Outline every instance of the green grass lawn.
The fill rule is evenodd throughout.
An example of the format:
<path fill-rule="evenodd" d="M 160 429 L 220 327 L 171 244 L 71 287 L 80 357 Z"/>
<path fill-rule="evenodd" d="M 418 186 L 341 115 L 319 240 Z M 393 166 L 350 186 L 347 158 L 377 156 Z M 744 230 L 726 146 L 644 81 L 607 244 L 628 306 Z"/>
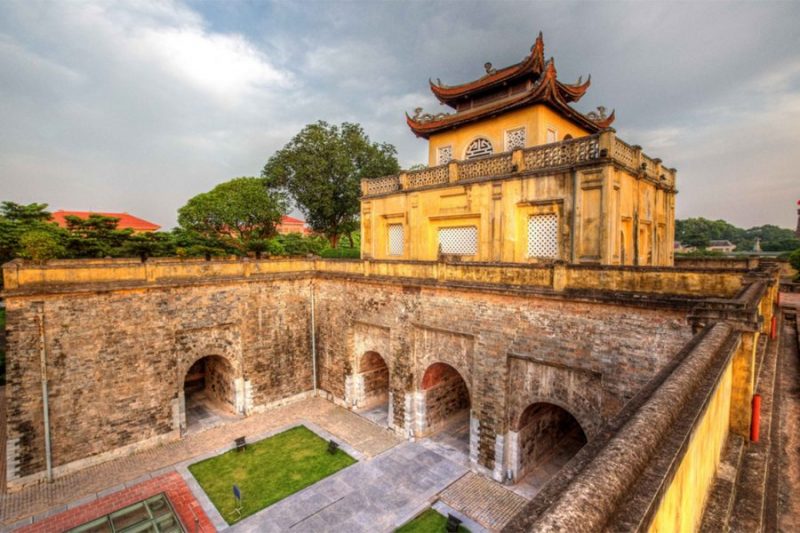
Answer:
<path fill-rule="evenodd" d="M 246 450 L 239 452 L 233 450 L 212 458 L 191 465 L 189 469 L 225 520 L 230 524 L 255 513 L 280 500 L 356 462 L 353 458 L 339 449 L 334 455 L 327 452 L 328 443 L 304 426 L 299 426 L 258 442 L 248 445 Z M 232 484 L 238 484 L 242 494 L 242 512 L 240 517 L 234 513 L 235 502 L 232 490 Z"/>
<path fill-rule="evenodd" d="M 397 529 L 395 533 L 432 533 L 445 532 L 447 518 L 432 508 L 427 510 L 409 522 Z M 461 525 L 458 530 L 461 533 L 469 533 L 468 529 Z"/>

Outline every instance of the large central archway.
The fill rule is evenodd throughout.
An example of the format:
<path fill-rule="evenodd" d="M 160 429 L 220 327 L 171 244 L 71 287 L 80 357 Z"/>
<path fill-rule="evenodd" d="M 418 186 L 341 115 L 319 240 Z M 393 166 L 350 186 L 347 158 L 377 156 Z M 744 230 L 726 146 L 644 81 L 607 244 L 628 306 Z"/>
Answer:
<path fill-rule="evenodd" d="M 587 438 L 576 418 L 560 406 L 544 402 L 537 402 L 528 406 L 516 422 L 514 429 L 516 433 L 516 452 L 515 479 L 523 485 L 522 491 L 533 497 L 587 442 Z"/>
<path fill-rule="evenodd" d="M 185 414 L 183 429 L 188 432 L 198 431 L 236 418 L 236 399 L 235 372 L 232 366 L 225 358 L 213 355 L 200 358 L 191 365 L 184 376 L 183 391 Z"/>

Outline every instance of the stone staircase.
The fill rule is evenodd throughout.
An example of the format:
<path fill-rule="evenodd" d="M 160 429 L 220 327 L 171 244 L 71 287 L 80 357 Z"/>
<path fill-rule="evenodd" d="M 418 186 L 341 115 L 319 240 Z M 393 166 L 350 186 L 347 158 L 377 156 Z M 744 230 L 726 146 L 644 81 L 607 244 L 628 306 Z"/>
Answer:
<path fill-rule="evenodd" d="M 781 361 L 781 344 L 787 342 L 797 342 L 797 331 L 792 327 L 795 339 L 783 332 L 783 320 L 789 318 L 794 321 L 794 314 L 779 312 L 778 324 L 779 338 L 771 342 L 765 335 L 759 339 L 756 392 L 762 396 L 760 439 L 756 444 L 747 438 L 730 433 L 704 515 L 700 530 L 704 533 L 778 531 L 778 492 L 781 448 L 780 422 L 781 392 L 777 379 Z"/>

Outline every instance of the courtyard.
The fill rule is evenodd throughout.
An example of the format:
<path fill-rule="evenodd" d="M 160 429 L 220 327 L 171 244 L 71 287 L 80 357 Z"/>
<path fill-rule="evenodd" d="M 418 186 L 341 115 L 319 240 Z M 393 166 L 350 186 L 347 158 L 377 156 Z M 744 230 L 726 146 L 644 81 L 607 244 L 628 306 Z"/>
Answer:
<path fill-rule="evenodd" d="M 195 428 L 180 440 L 57 478 L 52 484 L 35 484 L 1 497 L 3 528 L 29 532 L 68 529 L 91 523 L 122 508 L 165 492 L 185 526 L 193 530 L 266 531 L 391 531 L 413 520 L 435 504 L 440 514 L 454 513 L 474 532 L 499 529 L 527 501 L 501 485 L 469 471 L 463 449 L 447 453 L 448 425 L 428 439 L 407 443 L 379 424 L 320 398 L 307 398 L 245 418 L 234 417 L 205 428 Z M 260 445 L 300 433 L 302 438 L 292 453 L 291 443 L 280 448 L 285 456 L 269 476 L 280 481 L 278 489 L 248 508 L 248 500 L 271 489 L 249 484 L 235 464 L 232 469 L 243 494 L 242 517 L 231 518 L 232 494 L 225 468 L 216 462 L 232 458 L 259 455 Z M 340 445 L 335 463 L 321 466 L 308 458 L 309 453 L 325 457 L 328 440 L 334 440 Z M 302 454 L 305 471 L 293 485 L 288 478 L 299 476 L 291 464 L 291 454 Z M 244 435 L 250 449 L 237 453 L 233 440 Z M 469 502 L 476 492 L 480 492 L 480 502 Z M 476 477 L 480 477 L 480 491 L 475 490 Z"/>

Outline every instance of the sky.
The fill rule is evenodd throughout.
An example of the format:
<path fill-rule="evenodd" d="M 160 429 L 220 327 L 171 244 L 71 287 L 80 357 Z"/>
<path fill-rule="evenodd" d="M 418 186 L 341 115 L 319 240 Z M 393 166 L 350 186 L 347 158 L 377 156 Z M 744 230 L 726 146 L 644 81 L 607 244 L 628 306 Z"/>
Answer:
<path fill-rule="evenodd" d="M 616 110 L 616 135 L 678 170 L 677 217 L 722 218 L 743 227 L 768 224 L 794 228 L 800 180 L 800 2 L 596 2 L 314 1 L 63 1 L 3 0 L 0 4 L 0 200 L 47 203 L 53 209 L 129 212 L 169 228 L 176 224 L 177 210 L 191 197 L 235 176 L 258 176 L 265 162 L 307 124 L 318 121 L 361 123 L 373 141 L 395 144 L 402 167 L 427 162 L 426 142 L 410 133 L 403 114 L 421 106 L 432 112 L 444 111 L 427 88 L 429 77 L 453 85 L 481 77 L 487 60 L 499 68 L 522 60 L 540 30 L 544 33 L 546 57 L 554 56 L 560 79 L 568 83 L 592 73 L 592 88 L 575 107 L 585 113 L 601 105 Z"/>

